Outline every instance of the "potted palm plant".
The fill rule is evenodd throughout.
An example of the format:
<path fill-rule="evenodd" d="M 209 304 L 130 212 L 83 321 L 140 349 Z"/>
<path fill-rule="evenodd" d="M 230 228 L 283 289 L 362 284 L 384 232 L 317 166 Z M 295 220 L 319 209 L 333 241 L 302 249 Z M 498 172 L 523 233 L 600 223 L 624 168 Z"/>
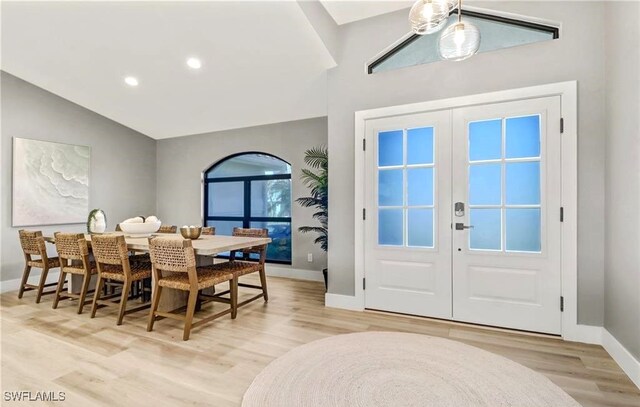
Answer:
<path fill-rule="evenodd" d="M 326 252 L 328 248 L 328 151 L 326 146 L 321 146 L 312 148 L 305 152 L 304 163 L 311 168 L 302 169 L 301 179 L 304 185 L 310 189 L 310 196 L 299 198 L 295 200 L 303 207 L 312 208 L 316 209 L 312 217 L 319 222 L 319 226 L 302 226 L 297 229 L 303 233 L 317 233 L 318 235 L 314 242 L 320 245 L 321 249 Z M 328 275 L 326 267 L 323 271 L 325 289 L 328 285 Z"/>

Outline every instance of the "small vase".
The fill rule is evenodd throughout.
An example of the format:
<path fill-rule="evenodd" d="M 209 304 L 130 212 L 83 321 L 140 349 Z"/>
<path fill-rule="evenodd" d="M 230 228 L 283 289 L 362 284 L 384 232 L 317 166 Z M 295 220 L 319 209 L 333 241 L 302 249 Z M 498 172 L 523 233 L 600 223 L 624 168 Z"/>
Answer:
<path fill-rule="evenodd" d="M 97 219 L 94 224 L 92 232 L 95 233 L 104 233 L 106 229 L 106 222 L 103 217 L 103 219 Z"/>
<path fill-rule="evenodd" d="M 89 216 L 88 224 L 87 225 L 88 233 L 104 233 L 106 230 L 106 217 L 103 211 L 99 209 L 94 209 Z"/>

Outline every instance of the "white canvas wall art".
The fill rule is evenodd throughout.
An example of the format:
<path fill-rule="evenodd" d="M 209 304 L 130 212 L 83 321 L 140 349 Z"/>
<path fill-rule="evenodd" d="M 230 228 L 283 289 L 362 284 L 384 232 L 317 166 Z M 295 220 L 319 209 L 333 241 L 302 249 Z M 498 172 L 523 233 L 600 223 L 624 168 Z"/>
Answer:
<path fill-rule="evenodd" d="M 25 226 L 82 223 L 86 222 L 89 210 L 90 147 L 18 138 L 14 138 L 13 149 L 13 181 L 12 226 Z"/>

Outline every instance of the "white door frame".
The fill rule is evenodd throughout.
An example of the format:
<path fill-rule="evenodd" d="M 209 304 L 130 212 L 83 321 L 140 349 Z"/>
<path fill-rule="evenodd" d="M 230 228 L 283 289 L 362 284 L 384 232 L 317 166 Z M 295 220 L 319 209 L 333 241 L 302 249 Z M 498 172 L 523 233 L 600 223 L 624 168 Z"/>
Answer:
<path fill-rule="evenodd" d="M 564 220 L 562 224 L 562 255 L 561 268 L 562 278 L 561 283 L 564 300 L 564 311 L 562 315 L 562 337 L 567 340 L 581 340 L 577 318 L 577 81 L 563 82 L 432 101 L 372 109 L 355 112 L 355 155 L 354 160 L 355 174 L 354 185 L 362 187 L 354 189 L 355 210 L 354 215 L 354 243 L 355 249 L 354 254 L 355 268 L 354 272 L 355 302 L 350 308 L 364 310 L 365 294 L 363 286 L 364 270 L 364 224 L 362 216 L 364 206 L 365 165 L 364 152 L 359 146 L 363 145 L 363 140 L 366 136 L 365 127 L 367 120 L 477 105 L 553 96 L 561 96 L 561 116 L 564 122 L 561 144 L 562 178 L 562 205 L 564 209 Z"/>

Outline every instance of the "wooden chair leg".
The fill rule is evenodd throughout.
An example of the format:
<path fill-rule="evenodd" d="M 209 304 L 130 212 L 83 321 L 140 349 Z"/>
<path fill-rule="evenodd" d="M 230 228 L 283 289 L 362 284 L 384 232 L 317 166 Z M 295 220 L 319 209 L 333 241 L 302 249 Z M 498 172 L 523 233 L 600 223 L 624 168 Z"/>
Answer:
<path fill-rule="evenodd" d="M 36 303 L 40 303 L 41 298 L 44 287 L 48 273 L 48 268 L 44 268 L 41 273 L 41 275 L 38 287 L 36 299 Z"/>
<path fill-rule="evenodd" d="M 185 341 L 189 339 L 191 328 L 192 323 L 196 305 L 198 294 L 198 290 L 189 291 L 189 295 L 187 307 L 185 321 L 183 336 L 183 340 Z"/>
<path fill-rule="evenodd" d="M 267 282 L 266 277 L 265 268 L 266 267 L 262 266 L 259 272 L 261 284 L 262 289 L 265 303 L 266 302 L 268 302 Z"/>
<path fill-rule="evenodd" d="M 91 277 L 91 274 L 87 273 L 85 273 L 83 278 L 83 282 L 80 294 L 77 314 L 81 314 L 83 309 L 85 300 L 87 293 Z"/>
<path fill-rule="evenodd" d="M 155 313 L 158 307 L 161 295 L 162 287 L 157 284 L 154 284 L 152 299 L 152 304 L 151 308 L 147 327 L 147 331 L 152 331 L 155 320 Z"/>
<path fill-rule="evenodd" d="M 58 305 L 60 299 L 60 295 L 66 279 L 66 273 L 61 270 L 59 277 L 58 286 L 57 284 L 54 301 L 52 307 L 54 309 L 56 309 Z"/>
<path fill-rule="evenodd" d="M 237 308 L 238 286 L 238 277 L 235 277 L 231 280 L 229 280 L 230 290 L 230 297 L 231 315 L 231 319 L 235 319 L 237 315 Z"/>
<path fill-rule="evenodd" d="M 25 265 L 22 278 L 21 280 L 21 284 L 19 289 L 18 298 L 21 299 L 23 295 L 25 288 L 26 283 L 27 285 L 29 275 L 31 270 L 31 266 Z"/>
<path fill-rule="evenodd" d="M 97 309 L 97 303 L 100 298 L 102 292 L 104 287 L 106 287 L 104 284 L 104 278 L 103 280 L 99 274 L 94 293 L 94 296 L 92 304 L 91 313 L 91 318 L 95 318 L 95 316 Z"/>
<path fill-rule="evenodd" d="M 127 301 L 131 287 L 131 282 L 125 280 L 122 289 L 118 318 L 117 325 L 121 325 L 122 323 L 126 308 Z"/>

